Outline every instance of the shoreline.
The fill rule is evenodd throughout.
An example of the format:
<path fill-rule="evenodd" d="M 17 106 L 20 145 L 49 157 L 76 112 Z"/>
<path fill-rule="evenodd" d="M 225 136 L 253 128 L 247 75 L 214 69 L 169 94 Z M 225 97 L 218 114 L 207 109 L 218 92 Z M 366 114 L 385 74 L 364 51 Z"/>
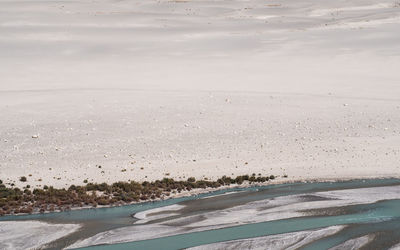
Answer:
<path fill-rule="evenodd" d="M 9 215 L 28 214 L 32 214 L 49 212 L 68 211 L 74 208 L 94 208 L 98 207 L 128 205 L 136 203 L 161 200 L 173 196 L 173 198 L 179 198 L 182 192 L 187 196 L 194 195 L 193 192 L 207 189 L 207 192 L 212 192 L 211 188 L 229 187 L 233 184 L 242 184 L 247 182 L 250 184 L 268 182 L 277 178 L 273 175 L 265 176 L 253 174 L 249 175 L 238 176 L 234 178 L 223 176 L 216 181 L 200 180 L 190 177 L 185 181 L 178 181 L 168 178 L 151 182 L 116 182 L 110 185 L 106 183 L 88 183 L 84 186 L 78 186 L 72 185 L 67 189 L 58 189 L 51 186 L 40 189 L 35 188 L 32 192 L 28 187 L 23 190 L 16 187 L 7 188 L 0 180 L 0 194 L 2 198 L 0 200 L 0 216 Z"/>
<path fill-rule="evenodd" d="M 198 188 L 190 190 L 182 190 L 180 193 L 176 192 L 162 198 L 149 199 L 145 200 L 134 201 L 129 203 L 125 203 L 117 202 L 117 204 L 105 205 L 98 205 L 94 206 L 86 205 L 79 207 L 70 207 L 69 209 L 49 211 L 39 212 L 41 211 L 35 211 L 31 213 L 3 214 L 0 217 L 5 219 L 11 216 L 22 216 L 38 214 L 59 213 L 61 212 L 83 210 L 86 209 L 109 208 L 147 203 L 148 202 L 155 202 L 167 200 L 200 195 L 218 191 L 225 191 L 229 192 L 229 190 L 237 188 L 242 189 L 256 187 L 262 187 L 280 185 L 284 184 L 307 183 L 325 183 L 330 182 L 334 183 L 341 182 L 357 181 L 370 180 L 381 180 L 400 179 L 400 177 L 396 176 L 392 177 L 380 177 L 340 178 L 321 178 L 299 179 L 291 179 L 287 177 L 274 176 L 274 179 L 263 182 L 255 182 L 251 183 L 248 181 L 246 181 L 241 184 L 237 184 L 223 185 L 219 187 L 214 187 Z"/>

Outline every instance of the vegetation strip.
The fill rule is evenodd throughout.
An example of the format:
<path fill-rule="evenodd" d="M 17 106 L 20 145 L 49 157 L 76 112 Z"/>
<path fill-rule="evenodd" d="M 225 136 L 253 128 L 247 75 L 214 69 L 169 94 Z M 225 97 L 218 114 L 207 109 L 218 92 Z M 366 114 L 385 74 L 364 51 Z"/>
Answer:
<path fill-rule="evenodd" d="M 224 176 L 216 181 L 200 180 L 196 180 L 192 177 L 188 178 L 187 181 L 176 181 L 170 178 L 166 178 L 151 182 L 146 182 L 139 183 L 134 181 L 128 182 L 117 182 L 111 185 L 104 183 L 99 184 L 95 183 L 88 183 L 83 186 L 72 185 L 67 189 L 58 189 L 46 186 L 42 189 L 35 188 L 32 192 L 29 185 L 22 190 L 18 188 L 7 188 L 0 179 L 0 216 L 6 215 L 28 213 L 40 213 L 58 211 L 66 211 L 72 208 L 87 207 L 96 207 L 99 205 L 109 206 L 124 205 L 142 201 L 147 201 L 166 198 L 173 194 L 180 193 L 183 191 L 190 191 L 194 189 L 217 188 L 223 186 L 228 186 L 232 184 L 242 184 L 243 182 L 254 183 L 263 183 L 275 179 L 274 175 L 263 177 L 260 175 L 252 174 L 251 176 L 247 175 L 238 176 L 234 178 Z"/>

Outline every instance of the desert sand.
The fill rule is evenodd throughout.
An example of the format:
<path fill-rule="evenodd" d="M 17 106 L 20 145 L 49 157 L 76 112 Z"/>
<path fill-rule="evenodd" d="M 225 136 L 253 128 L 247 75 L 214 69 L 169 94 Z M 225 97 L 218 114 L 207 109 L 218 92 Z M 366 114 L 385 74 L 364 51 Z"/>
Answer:
<path fill-rule="evenodd" d="M 288 180 L 400 177 L 400 3 L 394 0 L 322 1 L 311 0 L 225 1 L 141 1 L 137 0 L 119 1 L 8 1 L 0 0 L 0 181 L 18 186 L 42 187 L 46 185 L 61 187 L 88 182 L 112 182 L 124 180 L 146 181 L 169 177 L 177 179 L 206 178 L 256 173 L 290 176 Z M 27 176 L 27 182 L 19 182 L 21 176 Z"/>

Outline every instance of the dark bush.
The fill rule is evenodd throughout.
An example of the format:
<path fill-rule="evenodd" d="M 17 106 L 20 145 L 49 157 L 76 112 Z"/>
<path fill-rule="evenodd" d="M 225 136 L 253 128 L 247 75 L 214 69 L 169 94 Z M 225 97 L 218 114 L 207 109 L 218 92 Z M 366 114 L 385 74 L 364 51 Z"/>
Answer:
<path fill-rule="evenodd" d="M 134 181 L 126 182 L 117 182 L 111 185 L 104 183 L 99 184 L 95 183 L 87 183 L 87 178 L 83 181 L 88 184 L 81 186 L 72 185 L 66 190 L 65 188 L 57 189 L 51 186 L 44 185 L 42 189 L 35 188 L 32 193 L 29 189 L 30 185 L 26 186 L 23 191 L 17 188 L 8 188 L 4 185 L 0 184 L 0 210 L 2 214 L 23 213 L 54 211 L 57 210 L 63 211 L 68 210 L 72 207 L 82 207 L 84 204 L 95 207 L 98 205 L 117 205 L 130 203 L 134 201 L 145 201 L 152 200 L 166 196 L 170 196 L 170 193 L 179 193 L 185 190 L 191 190 L 197 188 L 205 188 L 209 187 L 216 188 L 224 185 L 228 186 L 235 183 L 241 184 L 245 181 L 256 182 L 264 182 L 270 179 L 275 179 L 275 176 L 263 177 L 252 174 L 250 178 L 249 175 L 238 176 L 234 178 L 224 176 L 216 181 L 210 181 L 206 178 L 198 181 L 193 177 L 188 178 L 187 181 L 176 181 L 171 178 L 165 178 L 156 181 L 139 183 Z M 103 192 L 100 196 L 97 191 Z"/>

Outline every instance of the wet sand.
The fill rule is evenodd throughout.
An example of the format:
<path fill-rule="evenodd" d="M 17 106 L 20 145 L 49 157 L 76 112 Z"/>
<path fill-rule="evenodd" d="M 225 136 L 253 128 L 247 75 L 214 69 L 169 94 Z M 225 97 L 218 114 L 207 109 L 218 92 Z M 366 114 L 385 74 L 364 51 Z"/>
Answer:
<path fill-rule="evenodd" d="M 47 244 L 54 241 L 73 233 L 79 230 L 80 226 L 79 224 L 53 224 L 36 221 L 0 221 L 0 248 L 4 250 L 21 249 L 36 249 L 44 247 Z"/>

